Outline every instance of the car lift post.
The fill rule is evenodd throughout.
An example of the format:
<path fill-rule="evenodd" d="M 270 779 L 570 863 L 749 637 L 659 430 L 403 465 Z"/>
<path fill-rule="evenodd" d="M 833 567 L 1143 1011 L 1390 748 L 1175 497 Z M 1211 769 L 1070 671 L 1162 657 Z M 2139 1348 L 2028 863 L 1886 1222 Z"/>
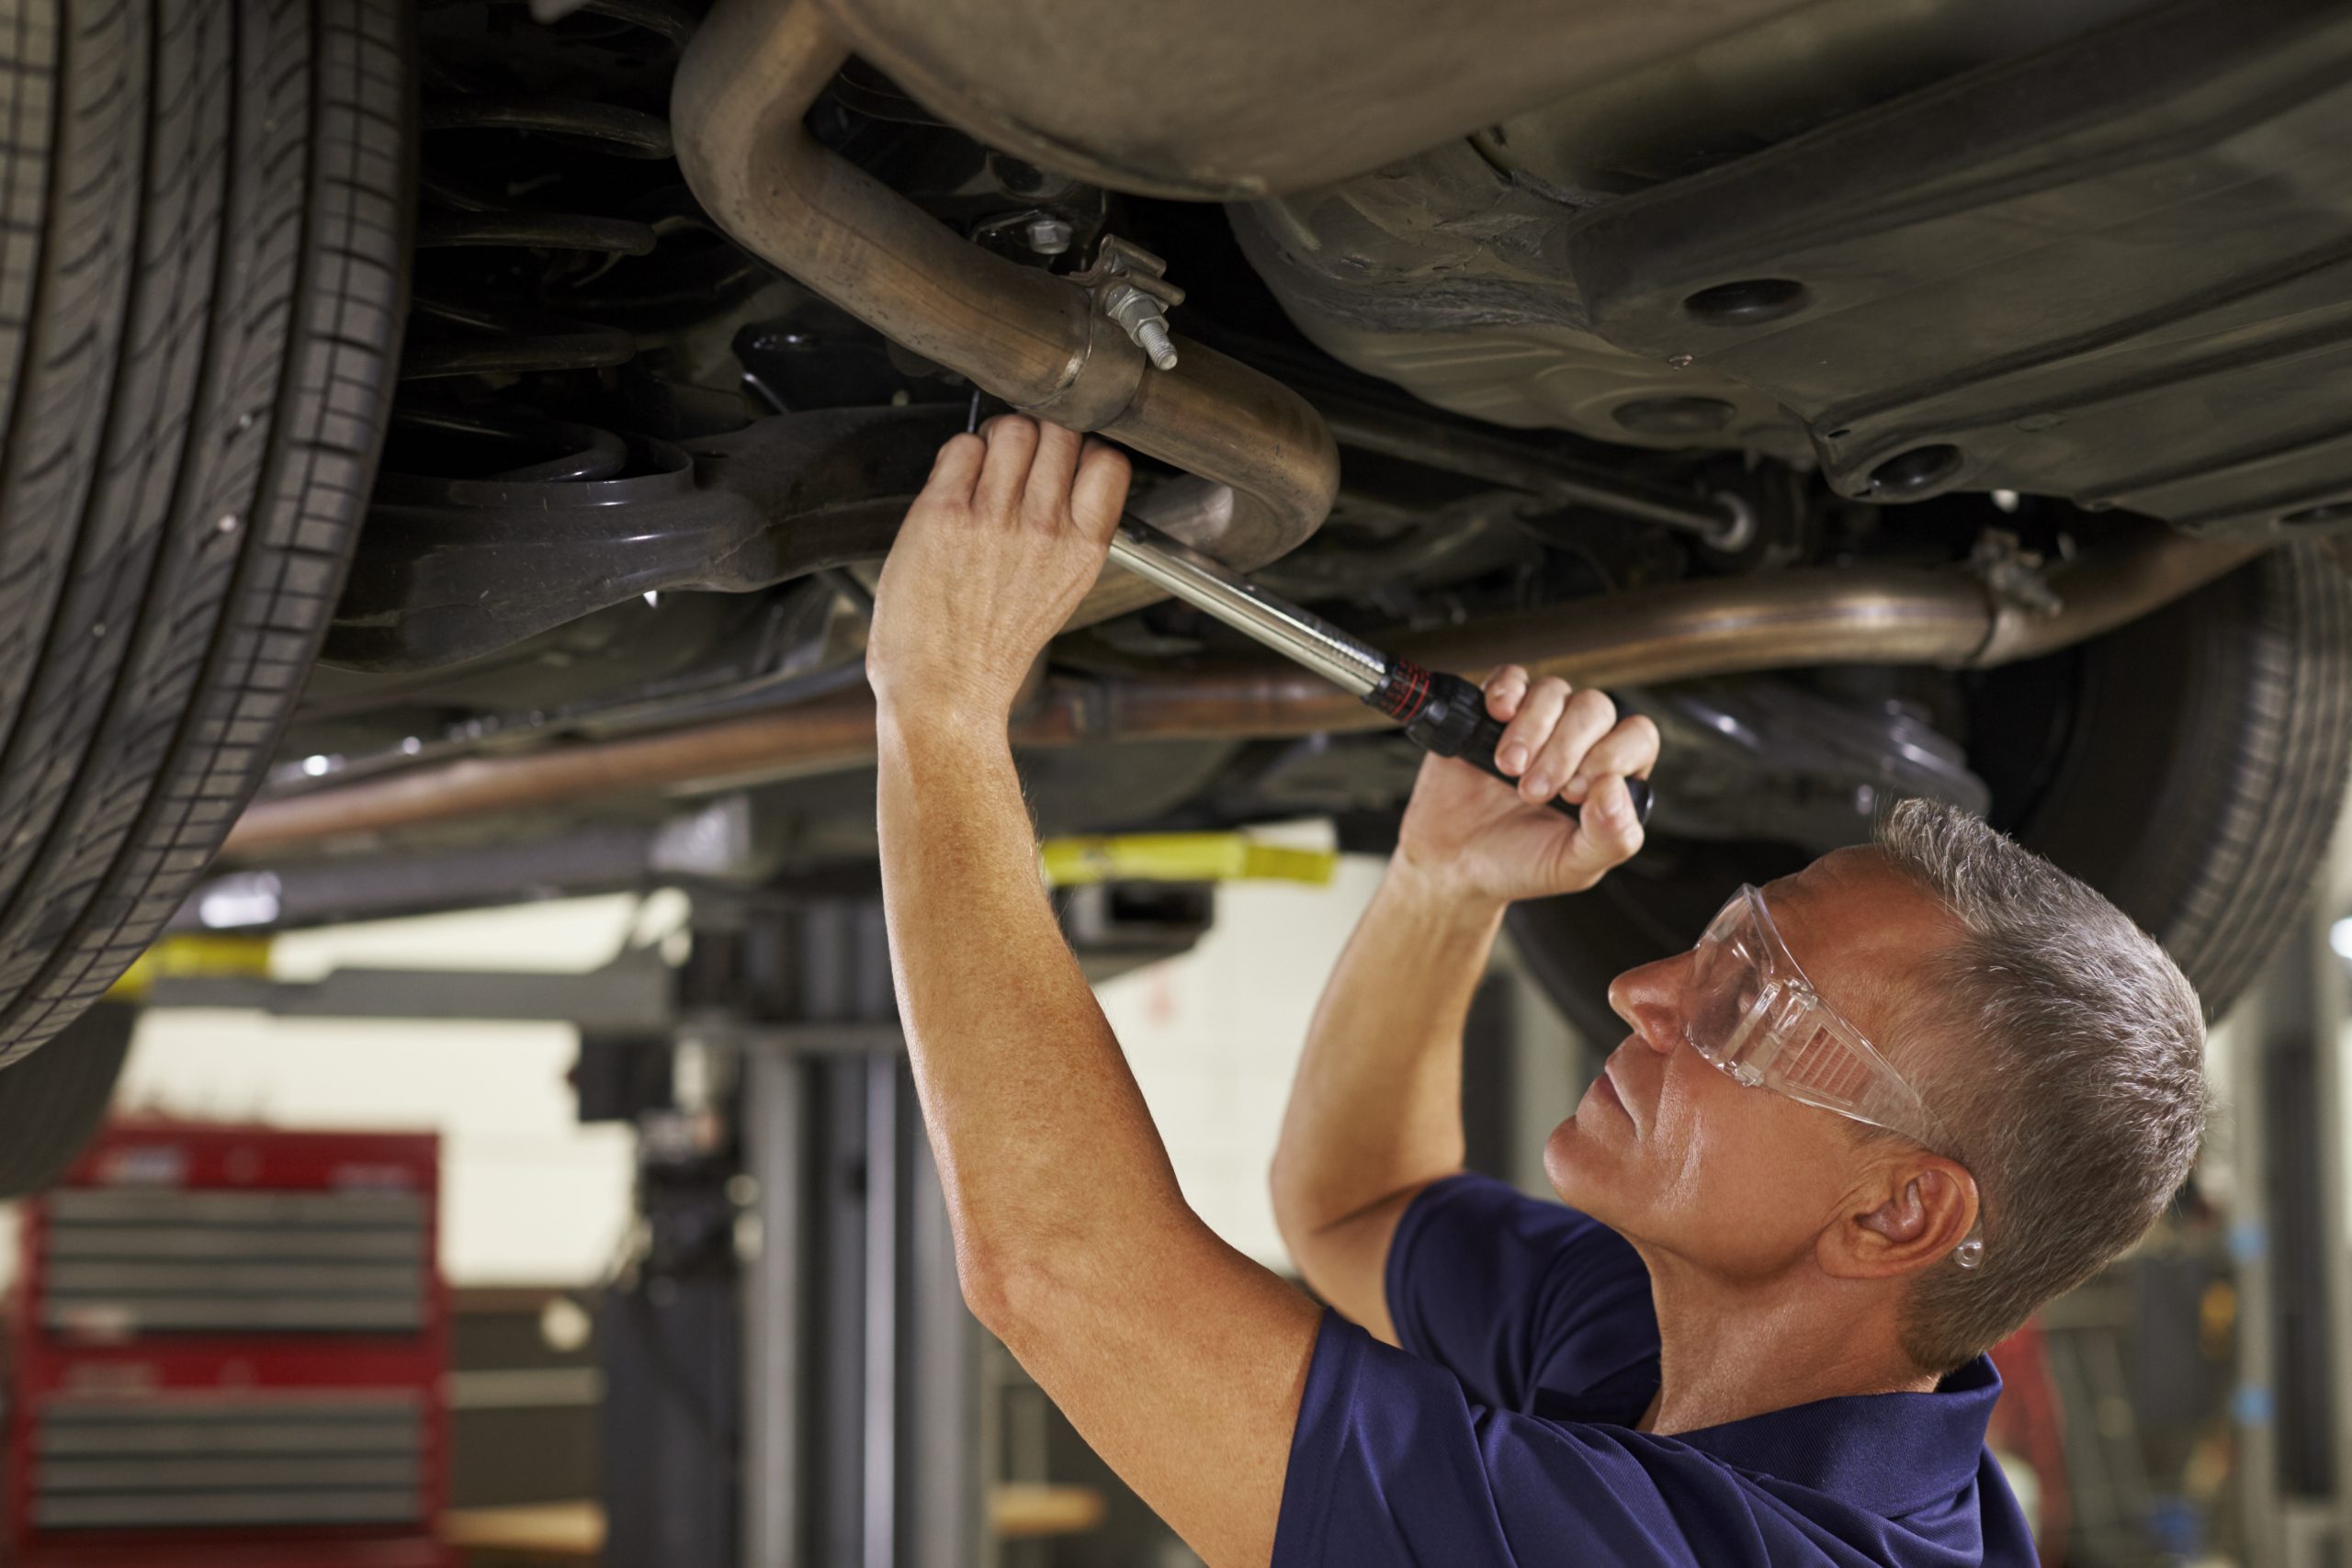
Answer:
<path fill-rule="evenodd" d="M 880 902 L 866 897 L 754 906 L 726 920 L 698 919 L 685 977 L 684 1037 L 722 1047 L 740 1070 L 736 1099 L 743 1172 L 755 1182 L 758 1240 L 744 1262 L 744 1473 L 767 1479 L 743 1491 L 743 1562 L 750 1568 L 825 1562 L 865 1568 L 961 1568 L 983 1551 L 975 1326 L 961 1301 L 944 1199 L 922 1131 L 898 1026 Z"/>

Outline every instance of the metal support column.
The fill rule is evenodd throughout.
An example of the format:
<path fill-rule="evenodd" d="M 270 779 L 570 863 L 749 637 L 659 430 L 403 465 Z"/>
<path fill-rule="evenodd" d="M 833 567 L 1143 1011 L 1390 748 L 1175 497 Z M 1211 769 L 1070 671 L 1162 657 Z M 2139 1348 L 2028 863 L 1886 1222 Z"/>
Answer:
<path fill-rule="evenodd" d="M 2352 1342 L 2346 1339 L 2346 1325 L 2352 1325 L 2352 1216 L 2346 1202 L 2346 1040 L 2352 1036 L 2352 979 L 2332 944 L 2334 919 L 2352 910 L 2352 875 L 2341 848 L 2346 841 L 2341 819 L 2316 897 L 2315 918 L 2307 921 L 2301 949 L 2313 979 L 2309 989 L 2314 1058 L 2310 1107 L 2316 1156 L 2311 1173 L 2324 1243 L 2311 1263 L 2324 1276 L 2323 1303 L 2330 1343 L 2326 1393 L 2331 1438 L 2327 1534 L 2323 1561 L 2338 1565 L 2352 1552 Z"/>
<path fill-rule="evenodd" d="M 969 1568 L 984 1561 L 975 1335 L 956 1281 L 944 1200 L 929 1153 L 899 1032 L 878 899 L 805 900 L 756 916 L 737 931 L 696 932 L 700 1030 L 740 1055 L 745 1170 L 756 1179 L 761 1248 L 746 1275 L 745 1568 Z"/>
<path fill-rule="evenodd" d="M 902 1446 L 909 1470 L 902 1510 L 901 1561 L 910 1568 L 994 1568 L 996 1539 L 985 1527 L 985 1482 L 1000 1473 L 979 1399 L 983 1339 L 963 1302 L 944 1190 L 918 1117 L 912 1124 L 905 1260 L 907 1291 L 900 1334 L 910 1418 Z"/>
<path fill-rule="evenodd" d="M 2352 1257 L 2344 1195 L 2343 1114 L 2346 988 L 2343 961 L 2329 948 L 2330 929 L 2346 904 L 2323 883 L 2312 911 L 2276 958 L 2263 985 L 2232 1024 L 2237 1045 L 2233 1084 L 2233 1236 L 2241 1319 L 2239 1389 L 2234 1414 L 2244 1438 L 2241 1497 L 2248 1560 L 2306 1568 L 2338 1562 L 2352 1530 L 2352 1359 L 2339 1330 L 2352 1310 Z"/>
<path fill-rule="evenodd" d="M 900 1064 L 894 1058 L 875 1057 L 865 1063 L 866 1131 L 865 1190 L 863 1468 L 863 1568 L 896 1568 L 899 1417 L 899 1314 L 898 1310 L 899 1192 L 899 1085 Z"/>
<path fill-rule="evenodd" d="M 743 1341 L 746 1415 L 743 1434 L 743 1561 L 747 1568 L 781 1568 L 795 1562 L 795 1545 L 805 1530 L 800 1484 L 805 1467 L 799 1447 L 799 1423 L 788 1417 L 801 1407 L 800 1305 L 806 1291 L 800 1204 L 775 1199 L 800 1191 L 807 1154 L 804 1073 L 799 1064 L 781 1052 L 753 1052 L 742 1065 L 741 1136 L 744 1170 L 756 1186 L 758 1248 L 743 1274 Z"/>

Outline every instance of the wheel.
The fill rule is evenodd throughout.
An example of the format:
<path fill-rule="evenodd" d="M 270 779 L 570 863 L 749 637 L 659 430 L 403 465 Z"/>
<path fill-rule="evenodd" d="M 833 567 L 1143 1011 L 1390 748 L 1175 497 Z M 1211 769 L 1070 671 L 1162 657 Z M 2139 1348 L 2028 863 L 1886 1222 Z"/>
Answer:
<path fill-rule="evenodd" d="M 2164 943 L 2199 989 L 2209 1017 L 2218 1017 L 2255 978 L 2299 911 L 2323 858 L 2341 803 L 2352 743 L 2352 588 L 2322 545 L 2277 550 L 2192 595 L 2077 650 L 1964 681 L 1970 765 L 1994 790 L 1989 819 L 2103 892 Z M 1811 855 L 1783 843 L 1661 840 L 1589 894 L 1517 907 L 1509 920 L 1521 960 L 1582 1033 L 1604 1047 L 1623 1032 L 1607 1008 L 1605 987 L 1614 974 L 1687 946 L 1732 886 L 1797 870 Z"/>
<path fill-rule="evenodd" d="M 42 1191 L 56 1183 L 99 1129 L 130 1048 L 140 1008 L 125 1002 L 103 998 L 62 1027 L 45 1047 L 0 1070 L 0 1199 L 14 1199 Z"/>
<path fill-rule="evenodd" d="M 411 179 L 410 18 L 403 0 L 0 0 L 0 1065 L 31 1053 L 96 999 L 155 934 L 201 872 L 261 778 L 313 659 L 358 530 L 388 414 L 404 302 Z M 21 1134 L 16 1111 L 0 1111 L 0 1145 Z"/>

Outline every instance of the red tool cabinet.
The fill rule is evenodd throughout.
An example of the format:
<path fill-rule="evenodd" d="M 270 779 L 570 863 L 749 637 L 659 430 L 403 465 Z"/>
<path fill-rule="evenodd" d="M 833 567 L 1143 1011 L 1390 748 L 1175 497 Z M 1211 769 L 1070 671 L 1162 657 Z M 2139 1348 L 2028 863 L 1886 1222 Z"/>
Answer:
<path fill-rule="evenodd" d="M 34 1568 L 447 1568 L 435 1525 L 446 1501 L 447 1303 L 436 1263 L 437 1139 L 430 1135 L 301 1133 L 260 1127 L 129 1121 L 107 1130 L 58 1190 L 26 1204 L 10 1320 L 6 1466 L 8 1561 Z"/>

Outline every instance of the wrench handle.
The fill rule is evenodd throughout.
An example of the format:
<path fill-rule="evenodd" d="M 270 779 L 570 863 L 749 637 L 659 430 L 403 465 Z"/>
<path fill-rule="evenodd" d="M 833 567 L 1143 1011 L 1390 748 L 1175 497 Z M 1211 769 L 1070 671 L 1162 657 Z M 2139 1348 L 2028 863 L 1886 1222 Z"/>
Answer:
<path fill-rule="evenodd" d="M 1363 701 L 1399 720 L 1409 739 L 1435 754 L 1465 761 L 1516 788 L 1518 780 L 1502 771 L 1495 757 L 1506 727 L 1487 711 L 1482 690 L 1459 675 L 1430 671 L 1408 660 L 1392 659 L 1386 679 Z M 1625 781 L 1638 823 L 1647 824 L 1654 802 L 1654 791 L 1647 780 L 1628 777 Z M 1579 807 L 1556 795 L 1547 804 L 1573 819 L 1580 821 Z"/>

